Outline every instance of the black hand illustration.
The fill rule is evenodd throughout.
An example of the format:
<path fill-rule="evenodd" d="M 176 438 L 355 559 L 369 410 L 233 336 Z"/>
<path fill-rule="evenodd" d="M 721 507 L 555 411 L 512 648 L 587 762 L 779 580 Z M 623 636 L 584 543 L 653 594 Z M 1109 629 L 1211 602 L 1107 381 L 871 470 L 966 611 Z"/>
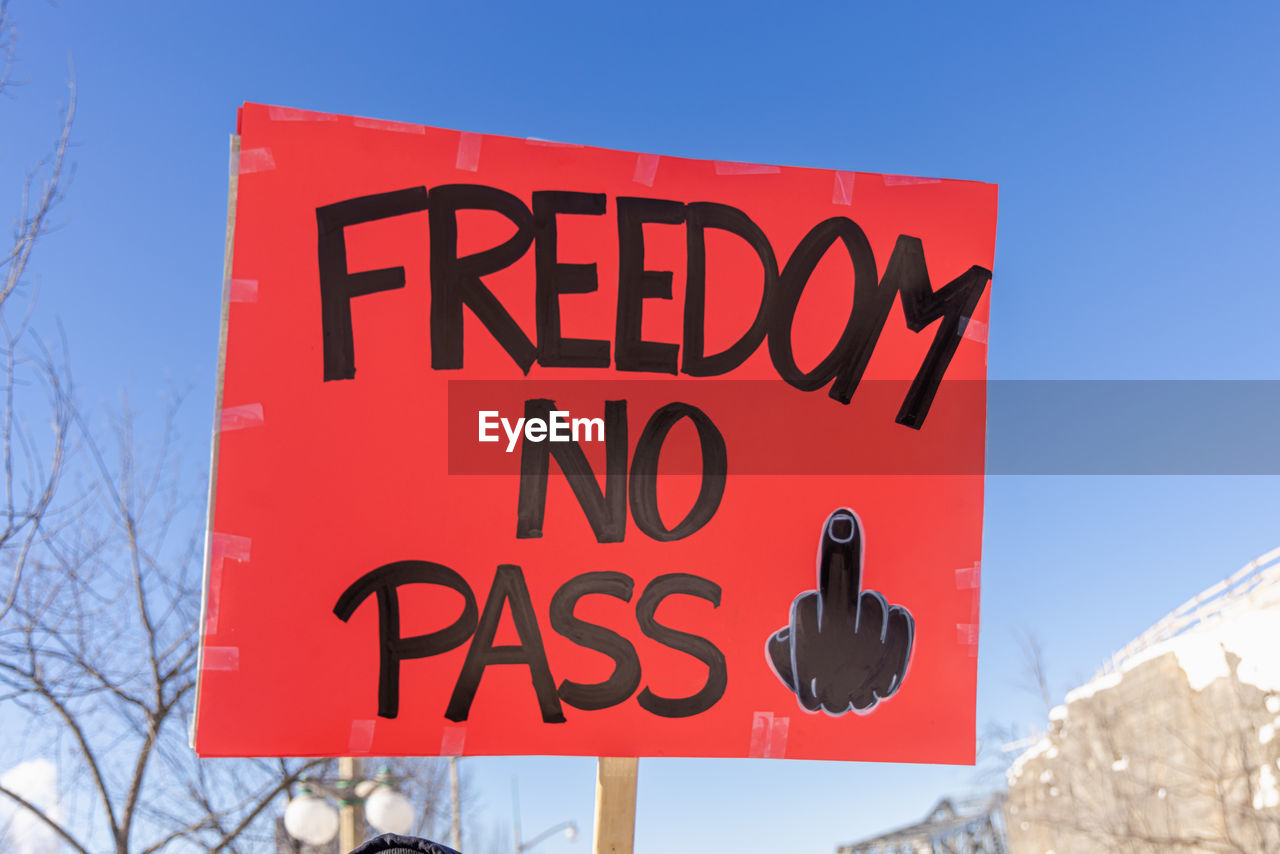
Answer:
<path fill-rule="evenodd" d="M 862 527 L 854 511 L 842 507 L 830 514 L 823 528 L 818 555 L 818 590 L 801 593 L 792 603 L 790 624 L 772 635 L 767 642 L 768 659 L 785 686 L 794 692 L 804 709 L 839 715 L 851 709 L 859 714 L 871 711 L 881 699 L 891 696 L 899 689 L 908 667 L 914 634 L 914 619 L 903 606 L 890 606 L 878 591 L 861 591 Z"/>

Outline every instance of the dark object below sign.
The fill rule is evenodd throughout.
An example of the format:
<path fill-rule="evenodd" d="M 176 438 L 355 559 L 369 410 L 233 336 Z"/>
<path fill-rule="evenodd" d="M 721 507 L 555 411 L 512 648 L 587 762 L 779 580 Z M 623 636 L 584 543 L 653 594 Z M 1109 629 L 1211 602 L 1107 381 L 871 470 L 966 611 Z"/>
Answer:
<path fill-rule="evenodd" d="M 456 850 L 426 839 L 388 834 L 384 834 L 361 845 L 349 854 L 460 854 Z"/>

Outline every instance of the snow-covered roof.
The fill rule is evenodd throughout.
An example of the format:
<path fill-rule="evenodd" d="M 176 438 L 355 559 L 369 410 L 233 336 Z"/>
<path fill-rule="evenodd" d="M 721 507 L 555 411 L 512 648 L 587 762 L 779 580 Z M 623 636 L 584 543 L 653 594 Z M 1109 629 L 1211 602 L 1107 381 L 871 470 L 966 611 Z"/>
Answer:
<path fill-rule="evenodd" d="M 1067 705 L 1118 683 L 1122 673 L 1172 651 L 1194 690 L 1201 691 L 1217 678 L 1228 675 L 1227 651 L 1243 659 L 1237 669 L 1238 678 L 1265 691 L 1280 691 L 1280 658 L 1273 652 L 1280 644 L 1280 548 L 1276 548 L 1243 566 L 1240 570 L 1185 602 L 1111 657 L 1090 682 L 1067 694 Z"/>

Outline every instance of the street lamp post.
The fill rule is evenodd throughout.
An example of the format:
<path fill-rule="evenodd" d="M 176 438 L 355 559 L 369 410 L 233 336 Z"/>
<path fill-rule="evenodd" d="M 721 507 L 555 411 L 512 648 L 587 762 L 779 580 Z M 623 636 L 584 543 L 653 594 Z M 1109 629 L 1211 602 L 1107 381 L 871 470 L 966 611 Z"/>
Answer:
<path fill-rule="evenodd" d="M 571 820 L 558 823 L 528 840 L 522 840 L 517 780 L 513 777 L 512 782 L 513 816 L 513 854 L 521 854 L 556 834 L 563 832 L 568 841 L 575 841 L 579 833 L 575 822 Z"/>
<path fill-rule="evenodd" d="M 358 846 L 363 835 L 361 808 L 360 798 L 356 798 L 353 790 L 356 785 L 360 771 L 358 758 L 342 756 L 339 760 L 339 779 L 335 785 L 342 796 L 339 802 L 339 844 L 341 852 L 351 852 Z"/>
<path fill-rule="evenodd" d="M 363 818 L 378 831 L 404 835 L 412 829 L 415 811 L 406 797 L 397 790 L 389 768 L 384 768 L 373 779 L 360 779 L 359 765 L 355 759 L 345 758 L 339 761 L 339 778 L 331 786 L 316 780 L 304 780 L 300 782 L 298 795 L 291 799 L 285 810 L 284 821 L 285 830 L 293 838 L 312 846 L 327 846 L 337 835 L 343 854 L 356 848 L 363 840 Z"/>
<path fill-rule="evenodd" d="M 554 835 L 563 832 L 566 838 L 571 841 L 575 840 L 578 835 L 578 829 L 574 821 L 565 821 L 554 826 L 527 841 L 517 843 L 517 854 L 521 854 Z"/>

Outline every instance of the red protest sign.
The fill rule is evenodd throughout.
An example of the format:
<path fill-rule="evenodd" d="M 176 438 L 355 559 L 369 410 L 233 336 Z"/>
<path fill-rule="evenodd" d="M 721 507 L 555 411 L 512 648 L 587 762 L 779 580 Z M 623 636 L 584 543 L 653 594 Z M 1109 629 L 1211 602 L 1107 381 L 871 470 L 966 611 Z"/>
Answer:
<path fill-rule="evenodd" d="M 228 280 L 195 748 L 203 755 L 500 754 L 755 756 L 961 763 L 973 761 L 988 300 L 997 188 L 980 183 L 678 159 L 249 105 L 241 109 Z"/>

